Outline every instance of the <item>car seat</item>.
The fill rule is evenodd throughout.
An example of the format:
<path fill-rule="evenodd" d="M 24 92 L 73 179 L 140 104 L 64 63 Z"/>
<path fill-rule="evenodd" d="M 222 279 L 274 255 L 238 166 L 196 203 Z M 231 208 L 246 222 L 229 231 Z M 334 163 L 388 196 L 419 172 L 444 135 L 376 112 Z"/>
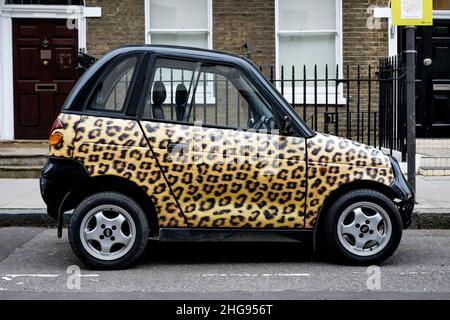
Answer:
<path fill-rule="evenodd" d="M 184 84 L 180 84 L 177 86 L 175 99 L 176 101 L 176 113 L 177 121 L 183 121 L 186 110 L 186 106 L 188 98 L 188 94 L 186 86 Z"/>
<path fill-rule="evenodd" d="M 152 108 L 153 118 L 156 119 L 160 119 L 164 120 L 165 119 L 163 107 L 162 107 L 164 102 L 165 102 L 167 95 L 166 89 L 164 84 L 162 81 L 158 81 L 154 83 L 153 90 L 153 96 L 152 100 L 153 100 Z"/>

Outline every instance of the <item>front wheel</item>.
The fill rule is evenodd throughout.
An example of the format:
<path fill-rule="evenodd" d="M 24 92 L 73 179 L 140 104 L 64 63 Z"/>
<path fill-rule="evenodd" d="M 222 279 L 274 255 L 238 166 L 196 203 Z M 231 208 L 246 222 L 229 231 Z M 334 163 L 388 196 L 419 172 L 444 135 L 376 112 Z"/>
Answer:
<path fill-rule="evenodd" d="M 69 227 L 69 239 L 71 247 L 80 260 L 91 268 L 108 270 L 125 268 L 135 261 L 143 252 L 146 246 L 149 233 L 148 222 L 142 209 L 134 200 L 122 194 L 114 192 L 102 192 L 93 195 L 83 200 L 74 212 Z"/>
<path fill-rule="evenodd" d="M 398 246 L 402 236 L 402 224 L 400 215 L 397 208 L 389 198 L 382 194 L 376 191 L 367 189 L 360 189 L 348 193 L 339 198 L 329 209 L 325 214 L 323 226 L 320 239 L 326 252 L 331 254 L 336 258 L 346 263 L 367 265 L 381 262 L 391 256 Z"/>

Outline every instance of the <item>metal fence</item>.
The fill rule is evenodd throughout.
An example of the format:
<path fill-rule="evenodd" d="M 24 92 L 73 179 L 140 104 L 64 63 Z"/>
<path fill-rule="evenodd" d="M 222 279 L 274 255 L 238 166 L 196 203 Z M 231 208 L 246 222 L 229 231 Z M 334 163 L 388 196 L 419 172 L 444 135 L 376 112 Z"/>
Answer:
<path fill-rule="evenodd" d="M 380 100 L 379 106 L 380 114 L 379 145 L 392 151 L 396 150 L 402 153 L 402 161 L 406 162 L 406 140 L 407 136 L 406 101 L 406 67 L 402 55 L 392 57 L 380 60 L 379 71 L 379 78 L 380 88 L 379 92 Z"/>
<path fill-rule="evenodd" d="M 378 67 L 357 65 L 353 66 L 347 65 L 341 71 L 337 65 L 335 68 L 315 66 L 311 67 L 304 65 L 299 69 L 295 66 L 288 68 L 280 66 L 280 78 L 275 78 L 275 68 L 271 66 L 265 68 L 260 66 L 261 71 L 269 76 L 270 80 L 305 121 L 313 130 L 340 136 L 380 148 L 387 148 L 392 155 L 394 150 L 401 151 L 404 159 L 406 155 L 405 79 L 403 59 L 399 57 L 393 57 L 380 60 Z"/>
<path fill-rule="evenodd" d="M 274 68 L 270 67 L 269 75 L 272 82 L 300 115 L 310 126 L 314 130 L 337 135 L 372 145 L 376 145 L 378 134 L 378 80 L 372 66 L 354 66 L 346 65 L 342 71 L 338 66 L 330 68 L 327 64 L 322 68 L 318 66 L 310 67 L 303 65 L 300 70 L 302 77 L 298 77 L 298 70 L 294 67 L 288 68 L 281 66 L 280 71 L 281 79 L 274 78 Z"/>

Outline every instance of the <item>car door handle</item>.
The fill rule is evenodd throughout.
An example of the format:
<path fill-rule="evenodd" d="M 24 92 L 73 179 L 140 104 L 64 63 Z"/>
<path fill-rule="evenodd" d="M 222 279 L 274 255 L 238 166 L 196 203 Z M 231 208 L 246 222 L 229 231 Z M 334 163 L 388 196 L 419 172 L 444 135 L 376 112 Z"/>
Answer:
<path fill-rule="evenodd" d="M 189 144 L 183 143 L 169 143 L 168 147 L 167 149 L 169 153 L 182 154 L 187 154 L 189 151 Z"/>

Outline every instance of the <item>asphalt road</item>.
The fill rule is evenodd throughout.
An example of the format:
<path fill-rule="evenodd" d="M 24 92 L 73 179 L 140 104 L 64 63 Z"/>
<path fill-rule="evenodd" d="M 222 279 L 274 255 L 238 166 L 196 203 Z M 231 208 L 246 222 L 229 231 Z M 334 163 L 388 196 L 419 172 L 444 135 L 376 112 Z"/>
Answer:
<path fill-rule="evenodd" d="M 364 267 L 344 266 L 321 260 L 306 247 L 293 243 L 219 243 L 215 244 L 183 243 L 150 243 L 143 258 L 138 265 L 128 270 L 104 272 L 88 270 L 81 265 L 81 278 L 71 277 L 66 268 L 80 263 L 71 251 L 66 235 L 63 239 L 57 239 L 55 229 L 25 228 L 0 228 L 0 299 L 214 299 L 450 299 L 450 230 L 419 230 L 407 231 L 397 252 L 379 268 L 381 281 L 377 282 L 376 273 Z M 367 286 L 369 276 L 376 276 L 369 279 L 372 291 Z M 80 280 L 78 289 L 76 279 Z"/>

